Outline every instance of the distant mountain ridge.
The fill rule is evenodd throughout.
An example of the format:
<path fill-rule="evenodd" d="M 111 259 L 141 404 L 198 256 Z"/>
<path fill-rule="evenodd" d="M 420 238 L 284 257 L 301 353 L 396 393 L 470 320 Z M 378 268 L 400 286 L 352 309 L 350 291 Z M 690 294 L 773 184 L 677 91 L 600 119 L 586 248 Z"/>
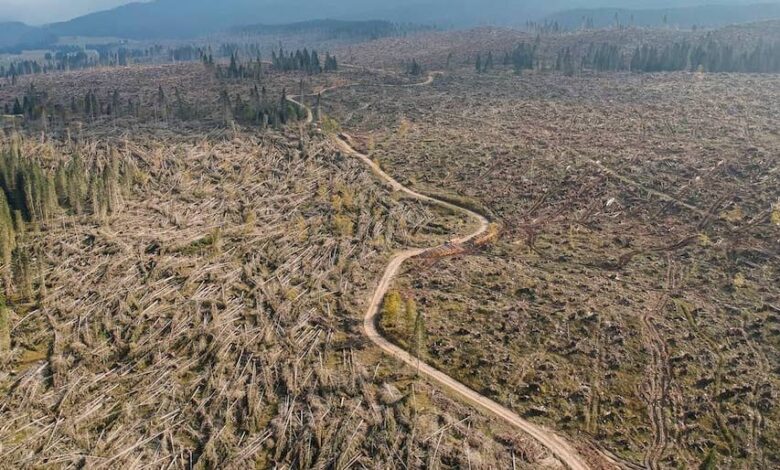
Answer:
<path fill-rule="evenodd" d="M 594 2 L 622 9 L 657 9 L 674 5 L 688 6 L 705 3 L 729 3 L 736 18 L 740 9 L 757 0 L 459 0 L 393 0 L 391 4 L 386 0 L 224 0 L 217 2 L 210 0 L 157 0 L 149 3 L 134 3 L 37 28 L 15 23 L 0 30 L 0 48 L 36 43 L 43 39 L 58 36 L 116 37 L 128 39 L 171 39 L 196 37 L 230 29 L 244 25 L 261 24 L 271 25 L 299 22 L 320 18 L 351 20 L 364 20 L 375 19 L 396 22 L 409 22 L 459 27 L 489 24 L 510 26 L 523 24 L 526 20 L 537 20 L 556 11 L 571 10 L 554 18 L 574 24 L 580 21 L 574 15 L 582 16 L 581 11 L 572 9 L 592 6 Z M 694 11 L 703 12 L 716 7 L 707 6 Z M 595 16 L 602 17 L 598 10 L 591 10 Z"/>
<path fill-rule="evenodd" d="M 14 47 L 20 45 L 25 45 L 32 47 L 49 42 L 55 38 L 51 33 L 41 28 L 29 26 L 23 23 L 10 21 L 12 22 L 0 22 L 0 48 Z"/>

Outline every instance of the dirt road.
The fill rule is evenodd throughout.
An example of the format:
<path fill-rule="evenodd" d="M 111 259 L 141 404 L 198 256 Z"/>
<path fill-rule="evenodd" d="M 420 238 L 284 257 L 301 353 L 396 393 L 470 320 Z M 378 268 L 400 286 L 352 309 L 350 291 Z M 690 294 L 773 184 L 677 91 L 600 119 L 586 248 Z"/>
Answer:
<path fill-rule="evenodd" d="M 405 363 L 433 382 L 441 386 L 465 401 L 496 416 L 517 429 L 528 434 L 544 446 L 565 465 L 574 470 L 585 470 L 590 468 L 583 457 L 565 440 L 550 430 L 526 421 L 513 411 L 482 395 L 444 373 L 421 361 L 399 347 L 391 343 L 381 336 L 377 328 L 379 312 L 383 300 L 393 281 L 404 262 L 439 247 L 427 249 L 413 249 L 400 252 L 393 256 L 373 294 L 364 317 L 363 327 L 365 335 L 377 346 L 389 355 Z M 463 207 L 416 192 L 404 186 L 389 175 L 367 156 L 354 149 L 349 142 L 349 135 L 334 137 L 335 142 L 342 151 L 361 160 L 381 179 L 395 191 L 402 192 L 415 199 L 461 213 L 479 223 L 478 228 L 472 233 L 451 241 L 454 245 L 463 244 L 485 233 L 489 226 L 489 221 L 482 215 Z M 384 85 L 387 86 L 423 86 L 433 83 L 436 73 L 431 73 L 426 81 L 410 85 Z M 290 102 L 307 109 L 307 122 L 311 123 L 313 119 L 311 110 L 302 103 L 290 97 Z"/>

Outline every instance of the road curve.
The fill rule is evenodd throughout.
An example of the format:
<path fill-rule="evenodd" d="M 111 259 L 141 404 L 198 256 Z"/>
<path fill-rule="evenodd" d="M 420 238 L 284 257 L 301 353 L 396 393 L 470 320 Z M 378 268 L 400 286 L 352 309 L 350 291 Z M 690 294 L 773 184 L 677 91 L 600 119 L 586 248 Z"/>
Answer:
<path fill-rule="evenodd" d="M 365 313 L 363 325 L 364 334 L 377 346 L 387 354 L 405 363 L 433 382 L 448 390 L 465 401 L 498 417 L 515 428 L 525 432 L 545 447 L 558 459 L 572 470 L 590 470 L 589 465 L 573 446 L 552 431 L 523 419 L 516 413 L 461 383 L 446 374 L 423 362 L 406 351 L 385 339 L 379 332 L 377 328 L 382 301 L 404 262 L 441 247 L 437 247 L 405 250 L 395 254 L 391 259 L 375 290 Z M 489 227 L 489 222 L 486 217 L 462 206 L 419 193 L 404 186 L 384 171 L 367 156 L 354 149 L 348 140 L 348 136 L 339 136 L 334 138 L 336 144 L 342 151 L 363 161 L 375 174 L 395 191 L 401 192 L 417 200 L 442 207 L 465 215 L 479 222 L 478 229 L 472 233 L 453 240 L 449 244 L 464 244 L 485 233 Z M 307 111 L 307 123 L 313 123 L 313 114 L 310 108 L 292 97 L 288 97 L 289 101 Z M 431 73 L 425 81 L 409 85 L 380 85 L 397 87 L 420 86 L 431 84 L 438 73 Z"/>

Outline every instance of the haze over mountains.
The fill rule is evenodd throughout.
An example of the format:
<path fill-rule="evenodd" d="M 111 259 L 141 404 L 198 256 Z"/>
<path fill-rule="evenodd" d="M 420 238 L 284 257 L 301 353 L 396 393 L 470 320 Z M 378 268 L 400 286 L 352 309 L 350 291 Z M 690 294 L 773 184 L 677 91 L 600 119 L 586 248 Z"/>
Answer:
<path fill-rule="evenodd" d="M 188 38 L 217 32 L 236 26 L 255 24 L 276 24 L 324 18 L 345 19 L 372 19 L 433 24 L 444 26 L 470 26 L 483 24 L 518 25 L 530 20 L 539 21 L 553 14 L 552 18 L 575 28 L 585 14 L 599 19 L 597 26 L 608 24 L 614 16 L 615 8 L 621 8 L 620 14 L 629 17 L 632 10 L 642 10 L 633 16 L 643 18 L 637 25 L 652 25 L 666 14 L 683 27 L 691 24 L 712 25 L 777 17 L 780 0 L 763 0 L 775 4 L 770 8 L 744 5 L 755 4 L 756 0 L 530 0 L 395 0 L 391 2 L 379 0 L 226 0 L 216 3 L 211 0 L 157 0 L 147 3 L 133 3 L 36 28 L 17 24 L 0 26 L 0 47 L 35 44 L 53 36 L 74 36 L 117 37 L 131 39 Z M 9 17 L 14 11 L 0 10 L 0 16 Z M 728 3 L 729 7 L 715 6 L 702 6 Z M 695 23 L 696 16 L 708 20 Z M 678 11 L 666 9 L 694 7 Z"/>
<path fill-rule="evenodd" d="M 33 25 L 39 25 L 66 20 L 94 12 L 114 8 L 123 4 L 140 1 L 154 1 L 152 0 L 0 0 L 0 22 L 9 21 L 18 21 Z"/>

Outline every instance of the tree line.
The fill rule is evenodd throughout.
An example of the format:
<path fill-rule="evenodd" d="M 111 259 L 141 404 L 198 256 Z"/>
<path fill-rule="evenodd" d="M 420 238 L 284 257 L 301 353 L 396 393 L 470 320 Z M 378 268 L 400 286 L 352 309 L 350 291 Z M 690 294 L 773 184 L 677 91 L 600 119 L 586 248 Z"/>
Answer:
<path fill-rule="evenodd" d="M 248 96 L 229 92 L 226 85 L 221 88 L 214 100 L 219 105 L 198 106 L 187 100 L 179 87 L 165 89 L 160 85 L 156 93 L 143 99 L 139 96 L 124 97 L 117 89 L 102 93 L 89 89 L 82 97 L 72 97 L 69 103 L 58 102 L 46 93 L 31 85 L 26 89 L 23 96 L 3 105 L 4 114 L 23 117 L 27 123 L 33 123 L 44 128 L 65 127 L 74 120 L 90 122 L 123 118 L 130 118 L 138 120 L 171 121 L 171 120 L 188 121 L 212 118 L 222 120 L 227 124 L 235 121 L 245 125 L 251 125 L 263 128 L 277 128 L 306 117 L 305 111 L 289 103 L 285 89 L 280 95 L 271 96 L 265 87 L 255 84 L 250 90 Z"/>
<path fill-rule="evenodd" d="M 393 290 L 388 293 L 383 300 L 380 321 L 380 327 L 389 333 L 416 357 L 423 358 L 426 353 L 427 330 L 424 313 L 418 311 L 417 306 L 413 298 L 409 297 L 404 301 L 401 295 L 398 291 Z"/>
<path fill-rule="evenodd" d="M 569 76 L 585 70 L 598 71 L 666 72 L 677 71 L 726 72 L 757 73 L 780 73 L 780 42 L 771 43 L 761 42 L 751 47 L 741 48 L 733 44 L 719 41 L 711 38 L 698 44 L 687 41 L 679 41 L 663 46 L 646 44 L 637 47 L 631 52 L 626 51 L 621 45 L 614 43 L 592 43 L 584 49 L 566 46 L 557 50 L 552 68 Z M 512 66 L 517 74 L 524 70 L 538 68 L 542 70 L 549 69 L 550 65 L 539 53 L 539 39 L 534 43 L 521 43 L 511 52 L 504 52 L 503 66 Z M 486 73 L 496 67 L 493 52 L 477 54 L 474 64 L 477 73 Z"/>
<path fill-rule="evenodd" d="M 404 67 L 407 74 L 413 76 L 419 76 L 423 75 L 424 71 L 424 67 L 415 60 L 417 59 L 413 59 L 404 63 Z"/>
<path fill-rule="evenodd" d="M 525 24 L 526 29 L 540 34 L 551 34 L 558 33 L 564 30 L 561 26 L 557 20 L 544 20 L 543 22 L 531 21 L 527 21 Z"/>
<path fill-rule="evenodd" d="M 604 43 L 590 45 L 581 58 L 581 69 L 603 71 L 663 72 L 680 71 L 763 73 L 780 73 L 780 42 L 770 43 L 760 42 L 752 47 L 740 48 L 733 44 L 710 39 L 697 45 L 687 41 L 679 41 L 662 47 L 648 44 L 636 47 L 631 54 L 624 53 L 617 44 Z M 559 53 L 560 70 L 573 67 L 575 58 L 568 59 L 573 63 L 566 63 L 566 59 L 561 59 L 562 53 Z"/>
<path fill-rule="evenodd" d="M 277 99 L 270 98 L 265 87 L 259 88 L 256 84 L 251 90 L 248 98 L 243 97 L 239 92 L 231 96 L 225 88 L 221 93 L 219 102 L 226 122 L 236 121 L 245 125 L 257 126 L 262 129 L 269 128 L 278 128 L 286 124 L 303 119 L 308 115 L 305 111 L 289 102 L 286 90 L 283 90 L 281 96 Z"/>
<path fill-rule="evenodd" d="M 14 61 L 7 65 L 0 65 L 0 77 L 9 78 L 14 81 L 19 76 L 43 74 L 61 71 L 80 70 L 98 67 L 115 66 L 126 66 L 143 58 L 150 58 L 161 50 L 157 48 L 137 49 L 132 49 L 124 47 L 117 48 L 101 45 L 87 47 L 83 49 L 71 46 L 61 48 L 54 52 L 46 52 L 42 59 L 27 59 Z"/>
<path fill-rule="evenodd" d="M 25 250 L 24 241 L 25 234 L 32 228 L 36 229 L 52 221 L 53 217 L 64 214 L 79 215 L 93 215 L 100 219 L 120 209 L 126 192 L 130 189 L 136 170 L 133 164 L 111 152 L 105 159 L 96 159 L 88 164 L 77 152 L 69 158 L 63 158 L 56 165 L 44 164 L 36 155 L 23 155 L 18 136 L 14 138 L 0 149 L 0 226 L 0 261 L 3 266 L 13 266 L 16 273 L 24 276 L 29 255 Z M 16 283 L 23 286 L 28 282 Z"/>
<path fill-rule="evenodd" d="M 38 90 L 34 85 L 29 85 L 21 98 L 15 98 L 12 103 L 5 103 L 3 107 L 4 114 L 24 117 L 25 121 L 48 127 L 60 125 L 64 127 L 74 120 L 92 122 L 103 119 L 132 118 L 140 120 L 170 121 L 174 119 L 181 121 L 197 120 L 211 117 L 230 122 L 237 121 L 243 124 L 275 128 L 304 117 L 299 110 L 288 102 L 284 90 L 281 96 L 271 97 L 265 88 L 254 85 L 247 98 L 238 93 L 230 94 L 224 86 L 214 98 L 219 104 L 217 109 L 212 105 L 206 108 L 196 106 L 185 98 L 180 88 L 165 89 L 160 85 L 154 95 L 143 99 L 139 96 L 125 97 L 117 90 L 100 93 L 90 89 L 81 97 L 72 97 L 69 103 L 58 102 L 43 91 Z"/>
<path fill-rule="evenodd" d="M 324 63 L 320 61 L 320 56 L 316 50 L 309 52 L 306 48 L 287 53 L 281 47 L 278 53 L 272 52 L 271 67 L 282 72 L 292 71 L 302 71 L 310 75 L 338 71 L 338 63 L 336 57 L 326 53 Z M 206 66 L 214 68 L 218 79 L 250 79 L 259 80 L 264 70 L 262 58 L 260 54 L 246 62 L 242 61 L 238 51 L 234 51 L 230 53 L 229 65 L 223 66 L 215 63 L 212 54 L 202 54 L 201 59 Z"/>
<path fill-rule="evenodd" d="M 732 44 L 725 44 L 714 40 L 710 40 L 703 44 L 695 45 L 685 42 L 680 42 L 661 48 L 650 46 L 643 46 L 635 50 L 631 58 L 629 66 L 631 70 L 648 72 L 671 71 L 736 72 L 755 73 L 780 73 L 780 42 L 769 44 L 761 42 L 749 49 L 740 50 Z"/>
<path fill-rule="evenodd" d="M 303 71 L 309 74 L 318 74 L 324 72 L 330 72 L 338 70 L 338 63 L 336 57 L 332 56 L 327 52 L 323 62 L 321 62 L 319 54 L 316 50 L 310 52 L 306 49 L 286 53 L 281 47 L 278 53 L 272 51 L 272 64 L 275 69 L 282 71 Z"/>
<path fill-rule="evenodd" d="M 512 67 L 516 73 L 522 73 L 523 70 L 528 70 L 532 69 L 539 63 L 538 52 L 538 41 L 533 44 L 523 42 L 518 44 L 512 51 L 505 51 L 503 55 L 502 63 L 504 67 Z M 495 68 L 495 60 L 492 51 L 486 53 L 478 53 L 475 60 L 475 68 L 478 73 L 485 73 Z"/>
<path fill-rule="evenodd" d="M 240 79 L 251 78 L 257 80 L 261 77 L 263 70 L 263 65 L 259 55 L 255 61 L 251 60 L 245 64 L 240 61 L 238 54 L 234 52 L 230 56 L 230 64 L 226 67 L 217 65 L 215 68 L 217 78 L 224 79 Z M 203 62 L 209 66 L 214 66 L 213 59 L 210 54 Z"/>
<path fill-rule="evenodd" d="M 70 102 L 59 102 L 49 96 L 47 92 L 38 90 L 34 84 L 30 84 L 26 89 L 21 98 L 17 97 L 12 103 L 6 102 L 3 106 L 4 114 L 24 117 L 27 122 L 42 122 L 48 125 L 60 124 L 65 125 L 74 119 L 92 122 L 102 117 L 113 117 L 134 116 L 140 118 L 146 108 L 150 108 L 150 114 L 153 110 L 155 117 L 164 118 L 169 107 L 161 87 L 156 98 L 151 104 L 146 103 L 142 106 L 140 99 L 129 97 L 125 100 L 116 88 L 103 96 L 90 88 L 82 97 L 71 97 Z M 175 89 L 175 95 L 180 98 L 179 89 Z M 176 103 L 182 105 L 180 101 Z"/>
<path fill-rule="evenodd" d="M 14 84 L 19 76 L 43 74 L 61 71 L 80 70 L 98 67 L 126 66 L 135 63 L 164 63 L 200 61 L 214 66 L 219 58 L 230 58 L 231 62 L 237 61 L 240 55 L 257 58 L 260 63 L 261 49 L 259 44 L 246 44 L 224 43 L 217 46 L 215 55 L 210 46 L 199 47 L 191 45 L 181 45 L 167 48 L 160 45 L 156 45 L 145 48 L 116 47 L 116 45 L 89 45 L 83 48 L 74 46 L 60 46 L 54 51 L 45 53 L 43 59 L 23 59 L 0 65 L 0 77 L 10 79 Z M 283 71 L 303 71 L 313 74 L 338 70 L 338 60 L 328 53 L 323 59 L 316 51 L 298 50 L 288 53 L 281 49 L 273 52 L 272 62 L 275 69 Z M 227 73 L 234 78 L 244 78 L 244 75 L 252 75 L 251 71 L 244 71 L 243 75 L 237 70 L 232 70 Z"/>

